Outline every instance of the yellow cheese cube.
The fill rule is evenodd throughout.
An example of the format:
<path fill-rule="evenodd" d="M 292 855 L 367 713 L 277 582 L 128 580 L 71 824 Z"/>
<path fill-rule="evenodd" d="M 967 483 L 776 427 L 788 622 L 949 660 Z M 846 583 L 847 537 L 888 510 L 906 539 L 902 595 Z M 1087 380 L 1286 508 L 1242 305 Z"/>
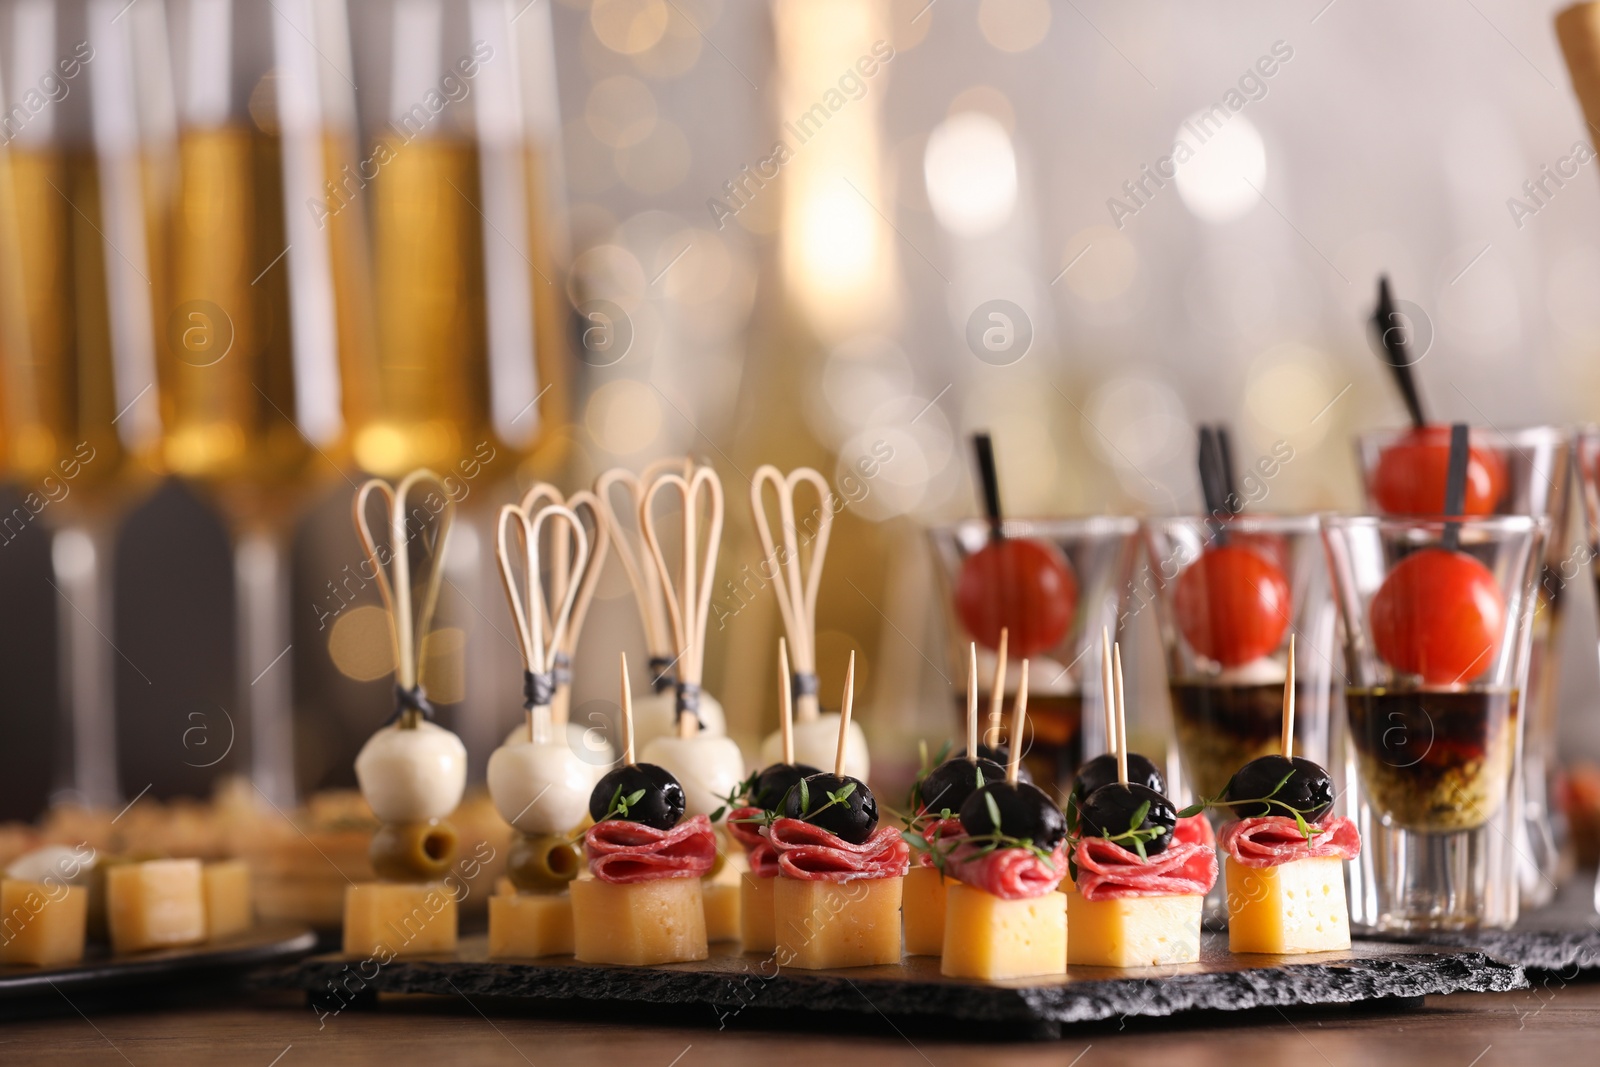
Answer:
<path fill-rule="evenodd" d="M 1241 866 L 1231 856 L 1226 859 L 1226 881 L 1229 912 L 1229 947 L 1231 952 L 1287 954 L 1348 949 L 1351 945 L 1342 861 L 1336 857 L 1307 858 L 1267 868 Z"/>
<path fill-rule="evenodd" d="M 795 879 L 780 876 L 774 879 L 774 919 L 777 964 L 804 969 L 827 969 L 900 963 L 902 956 L 901 904 L 903 878 L 859 879 L 841 883 L 827 881 Z"/>
<path fill-rule="evenodd" d="M 747 871 L 741 875 L 740 888 L 741 895 L 739 912 L 742 947 L 745 952 L 772 952 L 776 946 L 774 930 L 774 888 L 776 877 L 764 878 Z"/>
<path fill-rule="evenodd" d="M 514 958 L 530 958 L 553 955 L 571 955 L 574 947 L 572 904 L 569 892 L 496 895 L 489 899 L 488 955 L 491 959 Z"/>
<path fill-rule="evenodd" d="M 903 897 L 904 950 L 909 955 L 940 956 L 943 948 L 946 919 L 946 890 L 953 882 L 942 875 L 936 868 L 913 866 L 905 877 Z"/>
<path fill-rule="evenodd" d="M 0 963 L 46 966 L 80 961 L 84 955 L 87 925 L 88 889 L 57 883 L 6 880 L 0 882 Z"/>
<path fill-rule="evenodd" d="M 114 952 L 124 953 L 200 943 L 206 939 L 206 928 L 202 865 L 200 861 L 171 859 L 121 864 L 107 870 L 107 911 L 110 937 Z"/>
<path fill-rule="evenodd" d="M 247 865 L 241 859 L 207 863 L 202 872 L 207 934 L 207 940 L 215 941 L 249 930 L 253 924 L 253 914 L 250 877 Z"/>
<path fill-rule="evenodd" d="M 502 875 L 495 880 L 493 890 L 493 895 L 516 895 L 520 892 L 512 882 L 509 877 Z"/>
<path fill-rule="evenodd" d="M 707 942 L 733 941 L 741 938 L 741 890 L 739 885 L 721 881 L 704 880 L 702 887 L 702 894 Z"/>
<path fill-rule="evenodd" d="M 393 958 L 454 953 L 457 945 L 458 927 L 457 900 L 446 883 L 411 883 L 367 882 L 349 886 L 345 893 L 343 946 L 345 954 L 358 957 L 374 957 L 383 962 Z"/>
<path fill-rule="evenodd" d="M 1066 959 L 1069 965 L 1102 966 L 1127 968 L 1198 962 L 1203 896 L 1199 894 L 1119 898 L 1090 902 L 1074 891 L 1066 893 L 1069 934 Z"/>
<path fill-rule="evenodd" d="M 698 877 L 675 877 L 631 884 L 613 884 L 595 879 L 574 881 L 571 886 L 575 958 L 585 962 L 640 966 L 707 959 L 708 953 L 702 885 Z"/>
<path fill-rule="evenodd" d="M 944 976 L 993 980 L 1065 974 L 1068 938 L 1066 901 L 1060 893 L 1051 892 L 1032 898 L 1005 900 L 965 884 L 955 883 L 948 886 L 941 972 Z"/>

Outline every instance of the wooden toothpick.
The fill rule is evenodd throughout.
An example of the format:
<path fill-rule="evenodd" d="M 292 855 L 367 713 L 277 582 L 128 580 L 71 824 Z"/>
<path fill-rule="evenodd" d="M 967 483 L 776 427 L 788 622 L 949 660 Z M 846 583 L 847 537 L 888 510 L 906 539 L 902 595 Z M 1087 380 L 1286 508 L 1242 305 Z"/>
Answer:
<path fill-rule="evenodd" d="M 1289 759 L 1293 757 L 1293 740 L 1295 689 L 1295 638 L 1291 633 L 1289 643 L 1287 669 L 1283 697 L 1281 750 L 1284 758 Z"/>
<path fill-rule="evenodd" d="M 780 724 L 782 748 L 782 762 L 787 765 L 794 765 L 793 708 L 792 681 L 786 639 L 780 636 L 779 647 Z"/>
<path fill-rule="evenodd" d="M 1102 671 L 1104 712 L 1107 752 L 1114 755 L 1118 749 L 1116 721 L 1116 689 L 1113 673 L 1112 646 L 1108 627 L 1102 627 Z"/>
<path fill-rule="evenodd" d="M 626 655 L 624 651 L 620 656 L 621 690 L 621 705 L 625 763 L 630 766 L 636 763 L 631 692 Z"/>
<path fill-rule="evenodd" d="M 967 715 L 967 758 L 969 762 L 976 763 L 978 759 L 977 702 L 977 682 L 976 645 L 973 641 L 969 647 L 969 665 Z"/>
<path fill-rule="evenodd" d="M 1008 628 L 1002 626 L 998 647 L 987 728 L 985 734 L 985 744 L 992 749 L 997 748 L 1001 742 L 1003 718 L 1003 704 L 1008 652 Z"/>
<path fill-rule="evenodd" d="M 1025 732 L 1029 682 L 1029 662 L 1026 658 L 1022 661 L 1018 691 L 1014 702 L 1010 736 L 1009 757 L 1007 771 L 1007 782 L 1015 786 L 1019 779 L 1021 757 Z"/>
<path fill-rule="evenodd" d="M 1115 687 L 1118 781 L 1124 785 L 1128 784 L 1126 723 L 1123 679 L 1119 644 L 1113 644 L 1113 656 Z"/>
<path fill-rule="evenodd" d="M 835 775 L 842 778 L 847 755 L 849 732 L 853 703 L 854 665 L 855 654 L 852 650 L 849 660 L 842 703 L 835 768 Z"/>

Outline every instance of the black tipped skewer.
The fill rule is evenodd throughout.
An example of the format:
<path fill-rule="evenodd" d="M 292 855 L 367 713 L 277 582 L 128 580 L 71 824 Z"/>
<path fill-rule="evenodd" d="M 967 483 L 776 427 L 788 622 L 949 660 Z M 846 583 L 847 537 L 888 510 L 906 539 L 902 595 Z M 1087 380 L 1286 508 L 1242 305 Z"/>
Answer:
<path fill-rule="evenodd" d="M 1409 352 L 1409 328 L 1394 305 L 1387 276 L 1380 275 L 1378 285 L 1378 302 L 1371 321 L 1386 354 L 1384 361 L 1392 371 L 1414 428 L 1420 429 L 1427 425 L 1425 414 L 1412 370 L 1413 361 Z"/>
<path fill-rule="evenodd" d="M 1466 423 L 1456 423 L 1451 425 L 1444 507 L 1444 514 L 1448 517 L 1461 516 L 1465 511 L 1466 481 L 1469 457 L 1469 431 Z M 1461 525 L 1460 521 L 1446 521 L 1441 538 L 1444 549 L 1455 551 L 1459 548 Z"/>
<path fill-rule="evenodd" d="M 973 434 L 972 442 L 977 464 L 984 512 L 989 523 L 991 541 L 1003 540 L 1003 522 L 996 464 L 991 436 L 987 431 Z"/>

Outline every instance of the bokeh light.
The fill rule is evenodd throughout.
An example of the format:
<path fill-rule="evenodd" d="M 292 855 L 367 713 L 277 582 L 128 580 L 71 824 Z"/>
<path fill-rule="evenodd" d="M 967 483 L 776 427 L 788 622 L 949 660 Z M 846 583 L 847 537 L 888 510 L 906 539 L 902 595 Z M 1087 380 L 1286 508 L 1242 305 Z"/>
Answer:
<path fill-rule="evenodd" d="M 1017 198 L 1017 163 L 1010 137 L 995 118 L 973 110 L 952 115 L 930 134 L 925 154 L 924 170 L 929 200 L 938 221 L 949 231 L 962 237 L 979 237 L 994 231 L 1011 217 Z"/>
<path fill-rule="evenodd" d="M 1265 186 L 1267 167 L 1265 145 L 1255 126 L 1244 115 L 1236 114 L 1224 118 L 1218 128 L 1215 113 L 1200 112 L 1194 115 L 1176 134 L 1176 139 L 1188 144 L 1195 152 L 1194 156 L 1177 165 L 1176 182 L 1182 200 L 1192 213 L 1206 222 L 1221 223 L 1240 217 L 1253 208 Z M 1209 131 L 1202 144 L 1191 129 Z"/>
<path fill-rule="evenodd" d="M 981 0 L 977 15 L 979 29 L 988 43 L 999 50 L 1012 53 L 1027 51 L 1042 42 L 1047 34 L 1051 23 L 1051 10 L 1048 0 Z"/>

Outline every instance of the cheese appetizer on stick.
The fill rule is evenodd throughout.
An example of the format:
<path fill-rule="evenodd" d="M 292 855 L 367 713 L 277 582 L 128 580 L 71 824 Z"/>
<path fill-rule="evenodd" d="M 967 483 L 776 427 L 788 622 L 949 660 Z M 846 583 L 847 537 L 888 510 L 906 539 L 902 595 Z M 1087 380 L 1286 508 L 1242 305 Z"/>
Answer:
<path fill-rule="evenodd" d="M 621 673 L 624 764 L 603 777 L 590 794 L 589 809 L 595 823 L 584 834 L 585 851 L 593 878 L 576 881 L 571 885 L 575 957 L 586 962 L 642 966 L 706 959 L 708 953 L 701 879 L 717 861 L 717 844 L 710 820 L 704 813 L 686 817 L 686 793 L 676 778 L 662 766 L 635 762 L 631 694 L 625 653 L 621 658 Z"/>
<path fill-rule="evenodd" d="M 457 844 L 456 830 L 443 819 L 459 806 L 465 787 L 466 751 L 457 735 L 431 722 L 433 712 L 420 678 L 419 650 L 436 606 L 455 505 L 446 495 L 441 495 L 433 557 L 419 611 L 413 616 L 411 545 L 430 541 L 407 527 L 414 511 L 407 504 L 412 488 L 424 480 L 440 481 L 433 472 L 419 469 L 394 486 L 375 478 L 361 486 L 355 498 L 355 526 L 375 573 L 381 598 L 390 616 L 394 648 L 396 711 L 393 721 L 376 732 L 357 756 L 354 769 L 364 798 L 381 824 L 368 853 L 380 881 L 351 886 L 345 897 L 344 948 L 347 954 L 364 955 L 384 949 L 394 956 L 454 951 L 457 938 L 457 897 L 438 881 L 451 867 Z M 388 505 L 389 544 L 381 547 L 373 536 L 365 512 L 374 492 Z"/>
<path fill-rule="evenodd" d="M 774 888 L 774 917 L 777 964 L 805 969 L 824 969 L 898 963 L 902 957 L 901 906 L 903 880 L 909 868 L 909 848 L 894 827 L 880 826 L 875 798 L 865 783 L 844 773 L 853 700 L 854 654 L 848 666 L 833 773 L 818 773 L 799 780 L 786 794 L 779 815 L 764 832 L 777 854 L 779 871 Z"/>
<path fill-rule="evenodd" d="M 1260 757 L 1246 764 L 1233 776 L 1220 803 L 1238 820 L 1225 826 L 1218 837 L 1225 856 L 1230 952 L 1288 954 L 1346 949 L 1351 946 L 1343 862 L 1359 855 L 1360 836 L 1352 820 L 1332 814 L 1334 791 L 1331 775 L 1316 763 L 1293 755 L 1294 681 L 1293 639 L 1291 635 L 1288 677 L 1285 683 L 1281 755 Z"/>

